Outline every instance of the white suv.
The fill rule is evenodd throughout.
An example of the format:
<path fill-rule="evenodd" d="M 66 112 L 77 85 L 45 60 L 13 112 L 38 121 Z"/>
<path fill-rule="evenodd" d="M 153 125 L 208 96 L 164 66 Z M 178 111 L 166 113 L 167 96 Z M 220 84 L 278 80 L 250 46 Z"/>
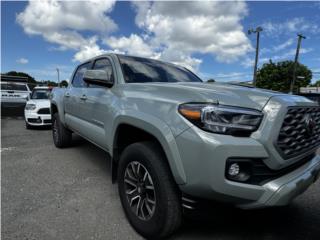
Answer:
<path fill-rule="evenodd" d="M 1 106 L 6 107 L 20 107 L 25 105 L 30 94 L 31 93 L 29 88 L 27 84 L 25 83 L 5 82 L 1 82 Z"/>
<path fill-rule="evenodd" d="M 35 87 L 32 92 L 30 99 L 28 100 L 24 111 L 26 126 L 27 129 L 29 129 L 33 126 L 38 126 L 51 125 L 51 121 L 50 104 L 49 96 L 51 91 L 51 87 Z"/>

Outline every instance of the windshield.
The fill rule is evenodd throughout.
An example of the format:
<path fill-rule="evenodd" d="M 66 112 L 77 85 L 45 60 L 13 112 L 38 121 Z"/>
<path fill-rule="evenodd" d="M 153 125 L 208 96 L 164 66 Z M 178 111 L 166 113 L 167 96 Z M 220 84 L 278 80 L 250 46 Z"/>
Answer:
<path fill-rule="evenodd" d="M 50 90 L 48 89 L 35 89 L 37 90 L 33 90 L 31 97 L 31 99 L 49 99 Z"/>
<path fill-rule="evenodd" d="M 23 84 L 7 83 L 1 83 L 1 90 L 14 91 L 14 90 L 17 91 L 28 91 L 27 87 L 25 87 L 27 86 Z"/>
<path fill-rule="evenodd" d="M 194 74 L 188 70 L 184 68 L 171 64 L 155 60 L 128 56 L 118 55 L 122 68 L 125 80 L 128 83 L 158 82 L 202 82 L 202 80 Z"/>

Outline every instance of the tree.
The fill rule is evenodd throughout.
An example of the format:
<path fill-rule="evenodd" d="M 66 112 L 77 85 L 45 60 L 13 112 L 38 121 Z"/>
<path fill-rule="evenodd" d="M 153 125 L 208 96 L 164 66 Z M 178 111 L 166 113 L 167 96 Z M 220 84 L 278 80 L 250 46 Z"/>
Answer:
<path fill-rule="evenodd" d="M 60 84 L 61 87 L 68 87 L 68 82 L 66 80 L 62 80 Z"/>
<path fill-rule="evenodd" d="M 269 63 L 265 63 L 258 71 L 257 76 L 257 87 L 278 91 L 285 92 L 289 92 L 292 79 L 294 65 L 294 61 L 286 61 L 275 63 L 273 63 L 270 59 Z M 294 88 L 294 92 L 298 91 L 300 87 L 305 87 L 309 85 L 311 81 L 312 77 L 312 73 L 309 68 L 302 64 L 298 63 L 296 74 L 297 77 Z"/>
<path fill-rule="evenodd" d="M 310 85 L 313 87 L 320 87 L 320 80 L 317 81 L 313 84 Z"/>
<path fill-rule="evenodd" d="M 213 79 L 208 79 L 207 82 L 210 83 L 214 83 L 216 81 Z"/>
<path fill-rule="evenodd" d="M 40 82 L 38 82 L 44 85 L 50 86 L 53 87 L 57 87 L 58 86 L 57 82 L 56 82 L 49 80 L 44 80 Z"/>
<path fill-rule="evenodd" d="M 27 81 L 28 85 L 31 90 L 37 85 L 37 81 L 31 76 L 29 74 L 22 72 L 10 71 L 4 74 L 7 74 L 5 75 L 14 76 L 23 77 L 27 77 Z"/>
<path fill-rule="evenodd" d="M 6 75 L 13 76 L 26 77 L 28 78 L 27 82 L 31 84 L 35 84 L 37 83 L 35 79 L 33 77 L 26 73 L 22 72 L 10 71 L 11 72 L 7 72 Z"/>

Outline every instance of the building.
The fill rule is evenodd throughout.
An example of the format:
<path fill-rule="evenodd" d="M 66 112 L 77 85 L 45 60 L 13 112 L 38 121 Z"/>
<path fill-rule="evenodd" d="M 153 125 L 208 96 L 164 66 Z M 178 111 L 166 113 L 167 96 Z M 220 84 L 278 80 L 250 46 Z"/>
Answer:
<path fill-rule="evenodd" d="M 301 87 L 300 89 L 300 93 L 319 93 L 320 95 L 320 88 L 319 86 L 317 87 Z"/>

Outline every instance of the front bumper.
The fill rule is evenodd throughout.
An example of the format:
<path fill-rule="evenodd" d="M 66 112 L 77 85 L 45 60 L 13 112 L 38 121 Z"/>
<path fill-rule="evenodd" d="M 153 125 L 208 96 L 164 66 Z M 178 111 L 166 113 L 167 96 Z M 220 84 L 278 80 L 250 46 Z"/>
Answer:
<path fill-rule="evenodd" d="M 176 140 L 186 175 L 186 184 L 179 186 L 183 193 L 197 198 L 215 200 L 230 203 L 241 208 L 261 208 L 269 206 L 279 206 L 287 204 L 298 195 L 305 191 L 319 176 L 320 168 L 320 156 L 316 156 L 304 164 L 284 175 L 260 185 L 241 183 L 228 180 L 225 177 L 225 170 L 227 159 L 234 158 L 251 158 L 268 159 L 272 158 L 261 143 L 252 138 L 242 138 L 224 135 L 213 134 L 205 132 L 195 127 L 191 127 L 176 138 Z"/>
<path fill-rule="evenodd" d="M 38 114 L 37 112 L 25 110 L 24 112 L 25 117 L 25 121 L 30 125 L 34 126 L 38 126 L 51 125 L 51 114 Z"/>

